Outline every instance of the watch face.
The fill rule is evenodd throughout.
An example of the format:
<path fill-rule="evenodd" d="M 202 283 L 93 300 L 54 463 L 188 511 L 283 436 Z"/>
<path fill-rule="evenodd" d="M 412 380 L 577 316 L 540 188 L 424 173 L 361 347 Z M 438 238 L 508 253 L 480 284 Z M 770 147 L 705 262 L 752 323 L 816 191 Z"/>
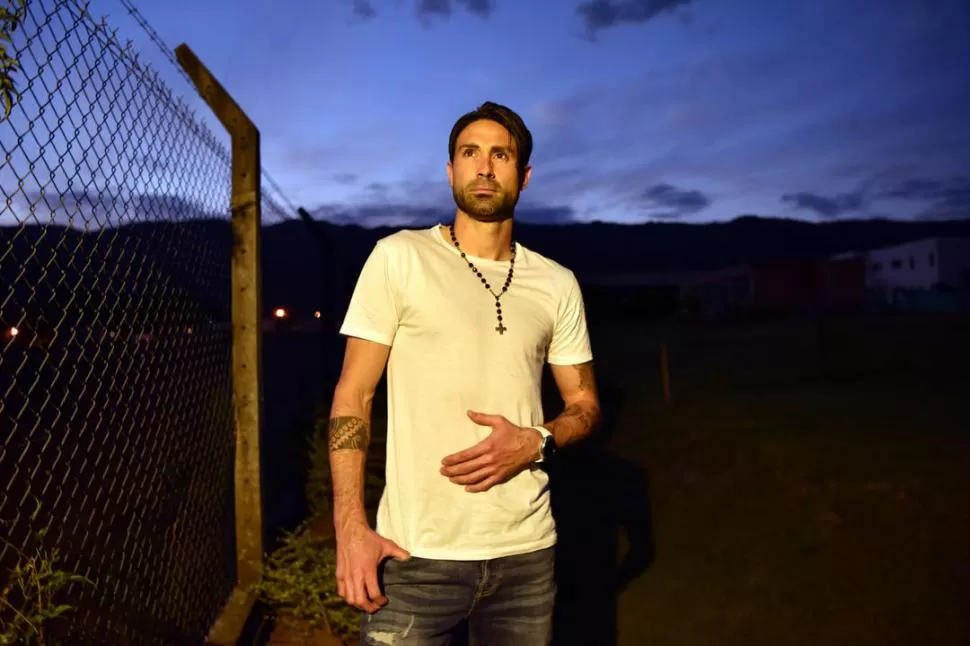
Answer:
<path fill-rule="evenodd" d="M 547 436 L 543 442 L 541 450 L 542 456 L 544 460 L 548 460 L 555 454 L 556 446 L 553 436 Z"/>

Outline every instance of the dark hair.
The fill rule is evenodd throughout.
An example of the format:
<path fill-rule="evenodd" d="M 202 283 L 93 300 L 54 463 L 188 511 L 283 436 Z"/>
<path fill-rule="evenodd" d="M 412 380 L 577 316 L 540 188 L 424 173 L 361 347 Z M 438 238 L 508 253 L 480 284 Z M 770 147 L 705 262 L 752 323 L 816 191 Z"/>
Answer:
<path fill-rule="evenodd" d="M 463 115 L 456 121 L 450 134 L 448 148 L 449 160 L 454 160 L 456 142 L 461 132 L 470 124 L 479 120 L 491 120 L 501 125 L 509 132 L 516 143 L 517 151 L 517 164 L 520 175 L 528 165 L 533 147 L 532 136 L 521 117 L 514 111 L 507 107 L 493 102 L 487 101 L 479 106 L 474 110 Z"/>

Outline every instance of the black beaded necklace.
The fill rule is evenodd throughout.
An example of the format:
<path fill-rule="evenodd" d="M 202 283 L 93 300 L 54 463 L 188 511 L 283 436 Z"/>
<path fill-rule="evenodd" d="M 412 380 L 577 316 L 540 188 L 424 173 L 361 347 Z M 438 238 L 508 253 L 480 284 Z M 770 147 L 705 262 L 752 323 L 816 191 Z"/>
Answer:
<path fill-rule="evenodd" d="M 460 247 L 456 237 L 454 225 L 452 223 L 449 227 L 451 238 L 454 245 L 471 270 L 481 281 L 490 294 L 495 298 L 496 312 L 498 326 L 494 328 L 501 336 L 508 329 L 503 323 L 503 317 L 500 299 L 509 289 L 513 276 L 516 250 L 515 241 L 511 243 L 510 248 L 512 255 L 509 269 L 507 277 L 503 286 L 499 293 L 495 293 L 492 289 L 490 284 L 479 269 L 469 260 L 466 254 Z"/>

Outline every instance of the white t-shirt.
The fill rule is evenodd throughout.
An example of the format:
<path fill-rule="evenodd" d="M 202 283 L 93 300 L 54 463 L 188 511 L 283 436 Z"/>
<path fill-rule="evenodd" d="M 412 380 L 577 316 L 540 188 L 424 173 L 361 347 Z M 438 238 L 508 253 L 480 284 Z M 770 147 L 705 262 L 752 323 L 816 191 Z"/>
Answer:
<path fill-rule="evenodd" d="M 568 365 L 592 360 L 583 299 L 573 272 L 518 243 L 511 287 L 501 298 L 505 334 L 498 334 L 495 300 L 438 226 L 429 229 L 400 231 L 378 240 L 361 271 L 340 333 L 390 346 L 387 374 L 388 403 L 386 485 L 378 510 L 376 531 L 420 558 L 453 560 L 480 560 L 525 553 L 555 545 L 557 535 L 551 512 L 547 473 L 528 468 L 509 481 L 481 493 L 469 493 L 440 473 L 442 457 L 475 445 L 492 431 L 469 420 L 466 411 L 500 414 L 521 427 L 544 424 L 541 396 L 542 362 Z M 470 257 L 497 294 L 506 280 L 509 262 Z"/>

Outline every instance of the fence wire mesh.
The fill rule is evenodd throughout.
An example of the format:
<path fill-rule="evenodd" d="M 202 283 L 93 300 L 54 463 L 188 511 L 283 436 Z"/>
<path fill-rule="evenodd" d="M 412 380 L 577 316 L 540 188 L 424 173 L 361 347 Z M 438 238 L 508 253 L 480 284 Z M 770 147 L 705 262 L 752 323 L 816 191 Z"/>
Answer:
<path fill-rule="evenodd" d="M 8 116 L 0 125 L 0 193 L 0 432 L 0 595 L 0 635 L 15 619 L 14 608 L 33 599 L 16 592 L 14 568 L 42 550 L 58 550 L 56 568 L 87 576 L 92 583 L 70 585 L 58 600 L 73 607 L 54 632 L 70 644 L 198 644 L 231 593 L 235 579 L 230 314 L 230 156 L 225 147 L 137 56 L 75 0 L 13 1 L 1 18 L 7 34 L 16 26 L 4 52 L 4 77 L 14 80 Z M 264 197 L 264 212 L 271 218 L 286 215 L 273 198 Z"/>

